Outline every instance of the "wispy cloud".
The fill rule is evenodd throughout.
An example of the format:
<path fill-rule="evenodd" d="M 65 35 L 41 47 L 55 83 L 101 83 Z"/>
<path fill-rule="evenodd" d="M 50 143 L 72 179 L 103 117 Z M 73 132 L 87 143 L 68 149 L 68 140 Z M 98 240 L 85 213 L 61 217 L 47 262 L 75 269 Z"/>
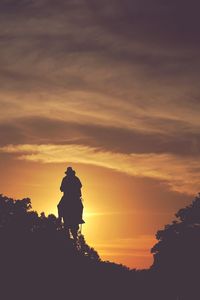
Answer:
<path fill-rule="evenodd" d="M 129 154 L 115 153 L 96 148 L 79 145 L 31 145 L 27 144 L 25 145 L 8 145 L 0 148 L 0 152 L 4 153 L 8 153 L 16 155 L 18 159 L 45 163 L 73 163 L 88 164 L 107 168 L 133 176 L 148 177 L 164 181 L 175 191 L 184 192 L 192 194 L 197 192 L 200 187 L 199 182 L 200 171 L 199 162 L 196 157 L 182 157 L 170 154 Z"/>
<path fill-rule="evenodd" d="M 125 238 L 111 239 L 109 243 L 100 243 L 95 245 L 101 248 L 105 248 L 109 247 L 111 250 L 112 248 L 119 249 L 123 249 L 131 246 L 133 248 L 139 250 L 142 248 L 145 248 L 150 250 L 150 248 L 156 240 L 154 236 L 150 235 L 141 235 L 134 238 Z"/>
<path fill-rule="evenodd" d="M 199 161 L 200 157 L 200 122 L 199 113 L 200 109 L 199 76 L 200 69 L 199 58 L 200 45 L 199 32 L 200 22 L 198 1 L 175 0 L 171 1 L 127 0 L 120 1 L 94 0 L 39 0 L 35 1 L 13 0 L 0 0 L 0 7 L 0 103 L 1 107 L 0 122 L 0 153 L 21 160 L 45 163 L 77 163 L 103 167 L 132 176 L 152 178 L 166 184 L 163 192 L 167 200 L 169 188 L 176 191 L 192 194 L 196 193 L 200 187 L 199 181 L 200 173 Z M 12 162 L 6 159 L 2 176 L 7 172 Z M 163 197 L 160 190 L 158 198 Z M 104 211 L 98 215 L 105 216 Z M 104 249 L 108 254 L 110 249 Z"/>
<path fill-rule="evenodd" d="M 135 238 L 130 238 L 112 239 L 107 243 L 97 243 L 95 244 L 95 248 L 97 248 L 99 252 L 102 256 L 111 257 L 115 258 L 116 257 L 128 257 L 133 259 L 133 261 L 138 257 L 145 258 L 149 258 L 149 260 L 151 256 L 150 253 L 150 249 L 152 248 L 156 241 L 155 237 L 150 235 L 142 235 Z"/>
<path fill-rule="evenodd" d="M 192 0 L 189 8 L 186 1 L 182 1 L 180 11 L 178 2 L 159 4 L 155 1 L 123 1 L 88 1 L 68 1 L 60 0 L 56 2 L 38 0 L 36 5 L 33 1 L 19 1 L 1 1 L 0 6 L 1 21 L 0 38 L 0 62 L 1 66 L 0 77 L 1 92 L 0 99 L 2 112 L 0 120 L 4 122 L 16 117 L 49 117 L 61 120 L 76 121 L 80 123 L 106 124 L 111 126 L 148 131 L 165 132 L 171 133 L 176 131 L 173 127 L 175 121 L 184 121 L 186 126 L 196 126 L 199 131 L 199 83 L 198 79 L 199 67 L 198 59 L 199 51 L 199 18 L 196 13 L 196 2 Z M 177 129 L 177 136 L 181 132 Z"/>

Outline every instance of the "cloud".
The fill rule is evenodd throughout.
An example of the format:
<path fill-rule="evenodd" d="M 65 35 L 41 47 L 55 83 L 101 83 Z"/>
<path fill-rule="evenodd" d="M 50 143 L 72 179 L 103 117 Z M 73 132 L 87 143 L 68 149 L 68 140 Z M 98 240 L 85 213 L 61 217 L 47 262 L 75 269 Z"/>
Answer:
<path fill-rule="evenodd" d="M 9 145 L 0 148 L 1 153 L 8 153 L 17 155 L 18 159 L 46 163 L 76 163 L 93 165 L 111 169 L 133 176 L 154 178 L 155 179 L 161 180 L 169 184 L 170 188 L 175 191 L 191 194 L 196 193 L 199 189 L 199 178 L 200 174 L 199 161 L 196 157 L 177 157 L 176 155 L 168 154 L 130 154 L 114 153 L 91 147 L 79 145 Z"/>
<path fill-rule="evenodd" d="M 95 248 L 97 248 L 100 254 L 105 256 L 112 257 L 119 257 L 123 256 L 136 258 L 137 257 L 150 257 L 150 249 L 152 248 L 156 241 L 155 237 L 150 235 L 141 235 L 135 238 L 130 238 L 112 239 L 108 242 L 97 243 L 95 244 Z"/>
<path fill-rule="evenodd" d="M 199 155 L 199 134 L 197 130 L 186 123 L 179 121 L 171 121 L 170 125 L 168 120 L 161 119 L 153 120 L 147 118 L 143 120 L 136 120 L 143 123 L 143 130 L 139 128 L 132 129 L 115 126 L 103 125 L 88 123 L 63 120 L 53 118 L 35 117 L 29 116 L 0 122 L 0 143 L 2 146 L 8 144 L 25 144 L 29 143 L 34 144 L 73 144 L 82 145 L 99 148 L 103 150 L 108 151 L 128 154 L 133 153 L 150 153 L 165 154 L 190 155 Z M 6 105 L 5 110 L 8 109 Z"/>
<path fill-rule="evenodd" d="M 127 248 L 128 245 L 134 245 L 134 249 L 138 249 L 145 248 L 150 250 L 150 246 L 148 245 L 152 245 L 153 242 L 156 241 L 155 237 L 151 235 L 140 235 L 134 238 L 117 238 L 113 240 L 111 240 L 111 243 L 105 244 L 98 244 L 97 246 L 102 248 L 104 247 L 108 247 L 111 249 L 113 248 L 118 249 L 122 249 Z"/>
<path fill-rule="evenodd" d="M 0 124 L 0 152 L 3 163 L 2 174 L 5 174 L 14 159 L 18 159 L 18 169 L 26 161 L 46 163 L 57 163 L 68 162 L 99 166 L 136 177 L 142 182 L 140 191 L 141 199 L 145 180 L 151 182 L 151 186 L 155 184 L 154 191 L 158 189 L 157 182 L 162 183 L 156 197 L 150 188 L 151 198 L 155 198 L 155 207 L 165 207 L 165 203 L 172 207 L 172 202 L 179 203 L 173 193 L 169 193 L 168 188 L 175 191 L 193 194 L 199 190 L 200 126 L 199 112 L 200 108 L 199 77 L 200 68 L 199 59 L 200 44 L 199 33 L 200 22 L 198 1 L 175 0 L 166 2 L 154 0 L 56 0 L 0 0 L 1 27 L 0 32 L 0 103 L 1 107 Z M 127 256 L 140 255 L 141 251 L 134 246 L 126 251 Z M 121 243 L 137 245 L 137 241 L 121 241 L 112 241 L 117 248 Z M 123 255 L 122 251 L 118 248 L 113 255 Z M 104 251 L 108 255 L 112 254 L 110 249 L 105 246 Z M 145 242 L 143 249 L 147 249 Z"/>
<path fill-rule="evenodd" d="M 166 180 L 177 190 L 184 189 L 189 190 L 189 187 L 181 187 L 182 183 L 191 187 L 193 192 L 198 186 L 196 177 L 198 173 L 196 164 L 199 156 L 199 130 L 200 126 L 199 115 L 200 104 L 199 99 L 199 82 L 198 77 L 200 66 L 197 59 L 199 55 L 199 21 L 197 0 L 189 2 L 176 0 L 171 3 L 159 3 L 155 0 L 120 1 L 62 0 L 56 1 L 46 0 L 30 1 L 3 0 L 0 4 L 1 27 L 0 32 L 0 85 L 1 89 L 0 96 L 1 109 L 0 124 L 1 145 L 14 144 L 33 144 L 23 158 L 31 160 L 54 161 L 58 159 L 54 151 L 59 153 L 61 161 L 67 156 L 83 163 L 97 164 L 118 170 L 127 169 L 130 175 L 149 176 Z M 74 157 L 72 148 L 77 153 Z M 132 166 L 137 166 L 137 173 Z M 48 148 L 51 143 L 53 148 Z"/>
<path fill-rule="evenodd" d="M 0 36 L 0 84 L 1 88 L 0 99 L 2 113 L 0 119 L 2 128 L 8 128 L 9 135 L 3 137 L 4 144 L 10 143 L 9 136 L 12 137 L 12 128 L 19 140 L 15 142 L 21 143 L 24 135 L 24 143 L 33 143 L 57 142 L 46 126 L 46 131 L 51 141 L 39 132 L 37 136 L 33 119 L 45 119 L 40 121 L 41 127 L 51 118 L 52 125 L 67 122 L 73 129 L 83 127 L 82 134 L 89 135 L 89 146 L 103 147 L 111 151 L 110 142 L 116 151 L 122 151 L 117 142 L 117 131 L 126 151 L 140 152 L 141 142 L 149 152 L 170 152 L 186 151 L 191 140 L 198 145 L 199 119 L 199 88 L 198 75 L 200 67 L 198 62 L 199 48 L 197 41 L 198 20 L 196 12 L 197 4 L 194 0 L 189 5 L 183 0 L 180 8 L 179 1 L 163 4 L 156 1 L 105 1 L 66 1 L 62 0 L 56 1 L 45 0 L 31 1 L 1 1 L 0 6 L 1 23 Z M 95 131 L 98 136 L 99 144 L 90 144 Z M 164 134 L 164 138 L 155 137 L 155 133 Z M 106 143 L 101 142 L 105 134 Z M 24 118 L 31 121 L 19 121 Z M 156 150 L 150 145 L 157 145 Z M 107 129 L 101 128 L 102 123 Z"/>
<path fill-rule="evenodd" d="M 110 1 L 73 1 L 46 1 L 38 0 L 37 4 L 32 1 L 1 1 L 2 23 L 0 32 L 1 52 L 1 89 L 9 90 L 28 91 L 33 92 L 65 89 L 69 90 L 74 89 L 102 91 L 121 97 L 125 102 L 127 98 L 143 98 L 148 95 L 147 101 L 155 97 L 158 92 L 173 93 L 177 87 L 182 98 L 185 90 L 192 90 L 186 82 L 194 87 L 198 87 L 198 81 L 195 74 L 200 70 L 197 62 L 198 48 L 198 29 L 199 19 L 196 15 L 196 3 L 192 1 L 189 8 L 183 0 L 180 11 L 178 2 L 163 4 L 156 1 Z M 142 90 L 145 84 L 146 93 Z M 185 42 L 189 39 L 190 43 Z"/>

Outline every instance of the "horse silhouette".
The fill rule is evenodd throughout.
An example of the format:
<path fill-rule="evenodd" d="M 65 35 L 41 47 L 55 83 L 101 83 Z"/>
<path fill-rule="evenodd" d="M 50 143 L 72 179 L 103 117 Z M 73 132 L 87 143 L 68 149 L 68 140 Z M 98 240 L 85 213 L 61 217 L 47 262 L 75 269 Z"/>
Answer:
<path fill-rule="evenodd" d="M 66 176 L 63 178 L 60 189 L 63 194 L 63 195 L 58 205 L 58 213 L 59 219 L 60 221 L 64 220 L 64 226 L 66 233 L 67 236 L 70 237 L 70 231 L 72 235 L 74 240 L 76 241 L 77 239 L 79 229 L 79 225 L 85 223 L 82 218 L 83 211 L 82 196 L 81 190 L 82 186 L 80 179 L 76 176 L 76 172 L 70 167 L 68 167 L 66 171 Z"/>

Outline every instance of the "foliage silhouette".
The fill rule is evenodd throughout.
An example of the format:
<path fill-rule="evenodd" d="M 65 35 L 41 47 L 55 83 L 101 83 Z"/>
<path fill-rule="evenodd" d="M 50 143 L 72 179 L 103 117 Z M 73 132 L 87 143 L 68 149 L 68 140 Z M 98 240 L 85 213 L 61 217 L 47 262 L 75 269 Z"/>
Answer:
<path fill-rule="evenodd" d="M 52 213 L 46 217 L 43 212 L 39 217 L 37 212 L 30 210 L 32 209 L 31 202 L 30 198 L 25 198 L 21 200 L 14 200 L 5 196 L 0 195 L 0 234 L 2 239 L 3 237 L 7 239 L 15 237 L 15 239 L 26 238 L 40 239 L 41 237 L 52 240 L 56 237 L 62 236 L 66 243 L 70 242 L 67 239 L 65 240 L 65 231 L 59 220 Z M 84 237 L 80 234 L 78 242 L 75 249 L 80 254 L 93 260 L 99 261 L 100 258 L 97 252 L 86 244 Z"/>
<path fill-rule="evenodd" d="M 83 235 L 79 235 L 77 244 L 67 238 L 65 229 L 58 218 L 51 214 L 47 216 L 43 213 L 39 216 L 36 211 L 32 211 L 30 199 L 14 200 L 10 198 L 0 195 L 0 260 L 1 268 L 0 279 L 6 295 L 9 299 L 18 298 L 27 298 L 31 290 L 37 300 L 39 292 L 42 299 L 48 299 L 52 296 L 58 297 L 69 297 L 73 296 L 73 299 L 86 297 L 94 298 L 98 289 L 100 283 L 110 288 L 110 290 L 115 291 L 114 286 L 111 288 L 110 276 L 121 282 L 121 275 L 128 272 L 127 268 L 115 264 L 102 262 L 97 252 L 86 243 Z M 103 296 L 105 290 L 103 289 L 98 294 Z M 16 294 L 18 290 L 21 294 Z M 4 292 L 2 288 L 1 294 Z"/>
<path fill-rule="evenodd" d="M 1 270 L 0 275 L 1 289 L 0 294 L 2 299 L 131 299 L 144 300 L 148 299 L 157 300 L 200 300 L 198 285 L 199 274 L 200 232 L 200 196 L 196 197 L 191 205 L 178 211 L 176 215 L 177 220 L 168 225 L 156 235 L 158 242 L 152 249 L 154 256 L 154 262 L 150 270 L 130 270 L 126 267 L 118 264 L 102 261 L 97 252 L 86 243 L 84 236 L 80 235 L 77 244 L 66 238 L 66 233 L 58 218 L 51 214 L 47 216 L 43 213 L 39 216 L 37 212 L 32 210 L 30 199 L 16 200 L 0 195 L 0 260 Z"/>
<path fill-rule="evenodd" d="M 168 288 L 170 284 L 172 289 L 182 297 L 189 297 L 185 299 L 200 299 L 199 295 L 199 284 L 198 282 L 200 274 L 200 193 L 194 200 L 191 205 L 179 210 L 175 215 L 177 219 L 170 224 L 166 225 L 164 229 L 157 232 L 156 238 L 158 239 L 158 243 L 153 247 L 151 251 L 154 255 L 154 262 L 152 269 L 156 270 L 162 274 L 164 279 L 168 279 Z"/>

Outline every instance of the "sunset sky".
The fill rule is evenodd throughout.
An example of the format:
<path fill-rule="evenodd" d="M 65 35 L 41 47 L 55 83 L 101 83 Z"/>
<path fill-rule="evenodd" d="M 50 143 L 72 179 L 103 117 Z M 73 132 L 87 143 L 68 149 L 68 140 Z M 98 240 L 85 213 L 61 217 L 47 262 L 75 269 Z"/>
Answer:
<path fill-rule="evenodd" d="M 190 203 L 200 189 L 200 102 L 199 98 L 200 50 L 200 34 L 199 1 L 174 0 L 172 1 L 141 0 L 0 0 L 0 168 L 0 193 L 16 198 L 31 197 L 34 211 L 57 214 L 56 207 L 61 197 L 59 187 L 67 166 L 72 166 L 83 183 L 83 195 L 85 210 L 83 232 L 88 243 L 95 248 L 103 259 L 125 264 L 134 268 L 148 268 L 153 261 L 149 250 L 155 243 L 155 232 L 174 219 L 174 213 L 180 208 Z"/>

